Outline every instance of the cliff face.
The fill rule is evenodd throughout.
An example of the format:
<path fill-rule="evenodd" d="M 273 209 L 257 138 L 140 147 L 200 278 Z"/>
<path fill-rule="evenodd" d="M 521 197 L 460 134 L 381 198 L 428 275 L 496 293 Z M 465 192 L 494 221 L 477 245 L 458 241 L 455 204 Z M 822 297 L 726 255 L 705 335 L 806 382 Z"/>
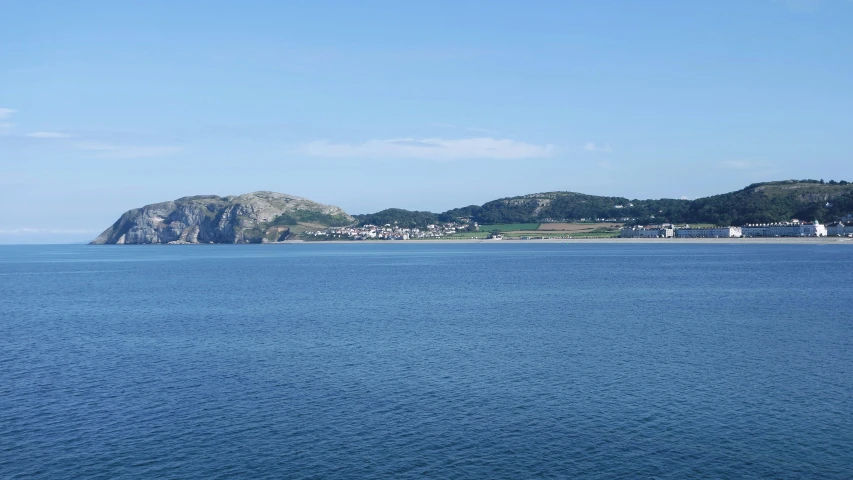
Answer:
<path fill-rule="evenodd" d="M 241 243 L 265 243 L 285 240 L 295 232 L 306 228 L 347 225 L 356 221 L 338 207 L 316 203 L 303 198 L 272 192 L 254 192 L 237 196 L 195 196 L 149 205 L 126 212 L 114 224 L 95 239 L 91 244 Z"/>

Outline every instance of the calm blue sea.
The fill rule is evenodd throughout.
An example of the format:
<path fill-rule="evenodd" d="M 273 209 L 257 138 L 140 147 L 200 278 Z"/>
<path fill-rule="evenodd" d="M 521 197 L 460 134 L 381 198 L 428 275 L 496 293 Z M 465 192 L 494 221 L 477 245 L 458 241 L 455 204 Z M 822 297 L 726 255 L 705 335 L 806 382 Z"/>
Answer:
<path fill-rule="evenodd" d="M 0 478 L 180 478 L 185 479 L 290 478 L 853 478 L 853 247 L 848 245 L 424 244 L 411 242 L 394 244 L 205 246 L 0 246 Z"/>

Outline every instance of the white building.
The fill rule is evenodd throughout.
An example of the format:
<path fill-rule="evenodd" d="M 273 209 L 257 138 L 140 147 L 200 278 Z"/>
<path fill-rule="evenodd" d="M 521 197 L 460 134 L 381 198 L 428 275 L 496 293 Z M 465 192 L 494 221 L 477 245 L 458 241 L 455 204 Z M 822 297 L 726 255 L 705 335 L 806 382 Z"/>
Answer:
<path fill-rule="evenodd" d="M 673 232 L 672 228 L 656 228 L 634 227 L 626 227 L 621 229 L 620 236 L 624 238 L 670 238 L 673 236 Z"/>
<path fill-rule="evenodd" d="M 825 237 L 829 234 L 825 225 L 821 225 L 816 219 L 812 224 L 802 224 L 802 236 L 813 237 Z"/>
<path fill-rule="evenodd" d="M 853 235 L 853 224 L 849 225 L 845 225 L 842 221 L 827 227 L 827 232 L 828 236 L 844 236 Z"/>
<path fill-rule="evenodd" d="M 743 237 L 762 237 L 766 236 L 766 228 L 760 225 L 754 224 L 749 224 L 742 227 L 742 233 Z"/>
<path fill-rule="evenodd" d="M 731 227 L 692 228 L 679 228 L 675 230 L 675 237 L 680 238 L 740 238 L 742 235 L 742 231 L 741 227 Z"/>
<path fill-rule="evenodd" d="M 826 226 L 816 221 L 812 223 L 789 222 L 768 224 L 752 224 L 742 227 L 743 236 L 752 237 L 825 237 L 828 233 Z"/>

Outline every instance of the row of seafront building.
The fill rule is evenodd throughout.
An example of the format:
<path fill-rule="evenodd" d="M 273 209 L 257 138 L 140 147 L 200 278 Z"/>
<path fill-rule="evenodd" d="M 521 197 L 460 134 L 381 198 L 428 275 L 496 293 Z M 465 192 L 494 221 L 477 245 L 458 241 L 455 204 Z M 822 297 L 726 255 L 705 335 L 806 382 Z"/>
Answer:
<path fill-rule="evenodd" d="M 339 227 L 334 227 L 306 233 L 315 237 L 323 237 L 327 239 L 343 239 L 364 240 L 371 239 L 394 240 L 425 239 L 436 239 L 455 234 L 466 229 L 472 224 L 474 229 L 479 227 L 477 223 L 457 222 L 450 222 L 430 225 L 424 229 L 414 228 L 403 228 L 393 225 L 387 224 L 383 226 L 372 225 Z"/>
<path fill-rule="evenodd" d="M 687 226 L 681 228 L 670 225 L 626 227 L 621 230 L 620 236 L 624 238 L 729 238 L 754 237 L 815 237 L 838 236 L 853 236 L 853 225 L 849 225 L 839 222 L 827 227 L 816 221 L 812 223 L 804 223 L 796 221 L 766 224 L 750 224 L 739 227 L 732 226 L 722 227 L 694 228 Z"/>

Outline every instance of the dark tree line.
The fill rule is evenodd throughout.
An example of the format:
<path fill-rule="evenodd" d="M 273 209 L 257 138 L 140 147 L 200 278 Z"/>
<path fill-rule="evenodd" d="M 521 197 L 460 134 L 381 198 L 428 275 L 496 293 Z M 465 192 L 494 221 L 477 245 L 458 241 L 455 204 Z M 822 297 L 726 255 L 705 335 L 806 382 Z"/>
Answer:
<path fill-rule="evenodd" d="M 370 214 L 354 215 L 357 220 L 359 225 L 377 225 L 381 226 L 387 224 L 396 225 L 402 228 L 423 228 L 430 224 L 434 224 L 438 223 L 438 215 L 434 213 L 426 211 L 411 211 L 403 209 L 394 208 L 391 208 Z"/>

